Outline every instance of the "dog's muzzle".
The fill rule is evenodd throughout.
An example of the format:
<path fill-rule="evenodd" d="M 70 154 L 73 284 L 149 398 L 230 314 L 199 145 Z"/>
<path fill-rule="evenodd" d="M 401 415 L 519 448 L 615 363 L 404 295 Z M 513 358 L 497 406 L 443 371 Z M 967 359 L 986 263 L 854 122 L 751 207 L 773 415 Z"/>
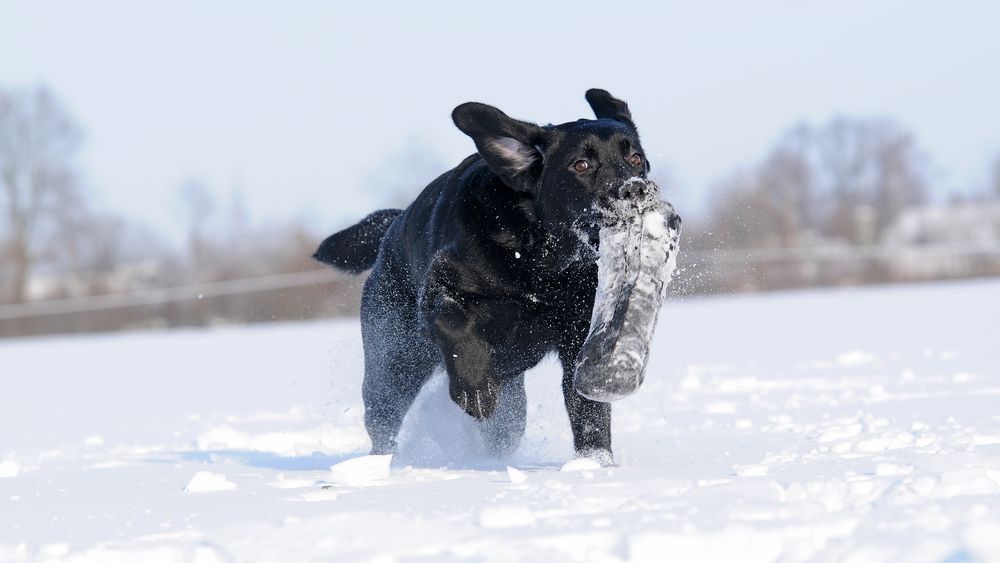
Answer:
<path fill-rule="evenodd" d="M 634 177 L 627 180 L 623 183 L 608 190 L 613 198 L 620 200 L 630 201 L 635 200 L 643 200 L 651 196 L 659 193 L 659 187 L 653 182 L 643 178 L 638 177 Z"/>
<path fill-rule="evenodd" d="M 676 263 L 681 220 L 671 205 L 660 199 L 658 185 L 646 179 L 632 178 L 608 191 L 596 207 L 587 224 L 597 228 L 598 248 L 598 283 L 589 333 L 577 358 L 574 386 L 578 394 L 596 401 L 609 402 L 623 398 L 635 392 L 643 382 L 653 330 Z"/>

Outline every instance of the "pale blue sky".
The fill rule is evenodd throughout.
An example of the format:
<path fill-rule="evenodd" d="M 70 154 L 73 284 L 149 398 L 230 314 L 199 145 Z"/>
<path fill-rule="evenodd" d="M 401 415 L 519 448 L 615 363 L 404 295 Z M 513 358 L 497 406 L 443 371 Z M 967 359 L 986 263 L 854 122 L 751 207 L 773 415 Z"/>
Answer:
<path fill-rule="evenodd" d="M 940 193 L 985 183 L 988 164 L 1000 151 L 1000 3 L 899 1 L 611 2 L 376 3 L 304 2 L 65 2 L 0 0 L 0 83 L 6 87 L 48 83 L 86 129 L 86 145 L 79 163 L 103 204 L 162 230 L 179 232 L 178 187 L 188 178 L 201 178 L 224 199 L 238 185 L 255 221 L 302 216 L 314 225 L 337 226 L 380 205 L 385 195 L 366 191 L 380 167 L 391 166 L 410 143 L 417 143 L 450 167 L 475 149 L 448 118 L 453 106 L 472 99 L 494 104 L 517 118 L 556 123 L 590 116 L 582 94 L 590 86 L 604 87 L 630 103 L 654 167 L 681 209 L 695 214 L 710 183 L 759 158 L 784 128 L 800 120 L 822 121 L 835 114 L 892 116 L 911 128 L 935 164 L 935 188 Z"/>

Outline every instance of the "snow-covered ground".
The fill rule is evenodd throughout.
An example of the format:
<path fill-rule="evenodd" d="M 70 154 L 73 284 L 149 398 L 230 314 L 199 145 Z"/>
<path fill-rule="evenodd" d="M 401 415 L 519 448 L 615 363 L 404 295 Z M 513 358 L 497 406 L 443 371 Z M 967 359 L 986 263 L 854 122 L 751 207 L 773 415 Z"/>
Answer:
<path fill-rule="evenodd" d="M 644 389 L 614 406 L 614 440 L 618 467 L 598 468 L 572 459 L 570 434 L 559 391 L 559 372 L 551 358 L 528 374 L 529 417 L 526 438 L 511 459 L 491 460 L 482 453 L 473 421 L 449 402 L 440 376 L 428 385 L 406 422 L 396 458 L 368 457 L 360 403 L 361 353 L 356 321 L 0 341 L 0 560 L 137 561 L 321 560 L 434 561 L 440 560 L 503 561 L 937 561 L 1000 560 L 1000 280 L 938 285 L 807 292 L 669 302 L 663 309 Z"/>

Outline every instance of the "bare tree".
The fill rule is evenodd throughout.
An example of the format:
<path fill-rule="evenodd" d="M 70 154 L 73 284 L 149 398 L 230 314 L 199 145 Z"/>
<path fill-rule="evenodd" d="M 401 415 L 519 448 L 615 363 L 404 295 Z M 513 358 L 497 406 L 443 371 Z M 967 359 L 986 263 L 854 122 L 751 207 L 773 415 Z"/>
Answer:
<path fill-rule="evenodd" d="M 815 220 L 813 179 L 815 171 L 807 155 L 808 131 L 800 126 L 790 131 L 762 162 L 751 170 L 737 174 L 713 188 L 713 211 L 707 225 L 724 248 L 788 247 L 800 244 L 800 237 L 810 229 Z"/>
<path fill-rule="evenodd" d="M 802 124 L 789 128 L 759 164 L 722 182 L 713 189 L 710 217 L 685 232 L 688 248 L 700 251 L 704 261 L 689 265 L 688 277 L 714 291 L 767 287 L 788 287 L 818 283 L 834 283 L 881 279 L 878 267 L 858 264 L 833 271 L 814 262 L 793 260 L 794 253 L 766 252 L 780 248 L 814 246 L 837 247 L 874 244 L 905 209 L 924 202 L 926 190 L 926 165 L 912 135 L 891 120 L 838 118 L 818 127 Z M 737 262 L 741 250 L 762 249 L 769 258 L 752 267 Z M 714 262 L 713 254 L 725 257 Z"/>
<path fill-rule="evenodd" d="M 750 173 L 738 173 L 712 187 L 710 198 L 713 210 L 705 225 L 706 237 L 700 237 L 698 243 L 704 245 L 705 250 L 712 250 L 728 248 L 746 248 L 756 246 L 759 240 L 766 239 L 767 235 L 758 230 L 759 226 L 764 225 L 767 221 L 761 221 L 758 215 L 759 209 L 754 203 L 757 188 L 754 176 Z"/>
<path fill-rule="evenodd" d="M 878 227 L 880 231 L 889 226 L 898 216 L 905 209 L 925 202 L 927 197 L 926 160 L 923 154 L 918 150 L 913 135 L 893 125 L 889 125 L 882 133 L 874 156 L 877 166 L 876 194 L 873 204 L 876 214 Z"/>
<path fill-rule="evenodd" d="M 124 275 L 122 269 L 128 259 L 126 255 L 126 243 L 131 237 L 127 236 L 128 226 L 122 218 L 110 214 L 91 212 L 83 206 L 65 210 L 60 219 L 59 244 L 51 247 L 45 254 L 43 263 L 48 266 L 56 281 L 51 289 L 61 297 L 102 294 L 127 289 L 120 286 L 128 282 L 115 278 Z"/>
<path fill-rule="evenodd" d="M 0 214 L 0 245 L 4 266 L 0 281 L 4 284 L 2 300 L 21 303 L 26 297 L 29 279 L 38 261 L 59 232 L 58 211 L 61 206 L 73 205 L 79 198 L 79 186 L 73 160 L 80 143 L 81 135 L 76 124 L 51 93 L 44 86 L 31 90 L 0 90 Z"/>
<path fill-rule="evenodd" d="M 815 184 L 811 189 L 815 194 L 817 226 L 824 235 L 857 244 L 869 244 L 906 208 L 923 202 L 926 197 L 926 162 L 912 135 L 893 121 L 881 118 L 851 119 L 839 117 L 821 127 L 808 130 L 809 141 L 804 146 L 804 157 L 811 162 Z"/>
<path fill-rule="evenodd" d="M 203 274 L 207 264 L 211 261 L 212 247 L 209 231 L 210 223 L 217 209 L 217 205 L 215 199 L 203 182 L 191 178 L 181 188 L 179 192 L 188 229 L 188 251 L 190 255 L 190 265 L 195 271 L 195 281 L 205 281 L 197 274 Z"/>

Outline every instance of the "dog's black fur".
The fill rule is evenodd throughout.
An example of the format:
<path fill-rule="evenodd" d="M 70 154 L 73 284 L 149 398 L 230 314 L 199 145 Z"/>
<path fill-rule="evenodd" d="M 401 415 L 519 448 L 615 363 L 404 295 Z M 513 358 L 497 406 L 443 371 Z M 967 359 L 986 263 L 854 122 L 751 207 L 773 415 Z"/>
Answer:
<path fill-rule="evenodd" d="M 513 119 L 494 107 L 473 102 L 460 105 L 451 114 L 457 127 L 472 138 L 479 151 L 429 184 L 406 210 L 382 210 L 324 241 L 315 255 L 316 259 L 354 273 L 373 268 L 364 288 L 361 313 L 366 368 L 363 389 L 366 426 L 372 442 L 372 453 L 392 453 L 403 417 L 436 366 L 445 365 L 451 398 L 480 422 L 488 445 L 499 454 L 515 449 L 525 429 L 524 372 L 554 350 L 563 365 L 562 386 L 577 454 L 611 459 L 610 404 L 585 399 L 573 390 L 574 363 L 588 332 L 597 281 L 595 225 L 587 219 L 599 198 L 631 197 L 621 191 L 626 178 L 645 177 L 649 169 L 628 106 L 605 91 L 592 88 L 585 95 L 597 118 L 544 127 Z"/>

